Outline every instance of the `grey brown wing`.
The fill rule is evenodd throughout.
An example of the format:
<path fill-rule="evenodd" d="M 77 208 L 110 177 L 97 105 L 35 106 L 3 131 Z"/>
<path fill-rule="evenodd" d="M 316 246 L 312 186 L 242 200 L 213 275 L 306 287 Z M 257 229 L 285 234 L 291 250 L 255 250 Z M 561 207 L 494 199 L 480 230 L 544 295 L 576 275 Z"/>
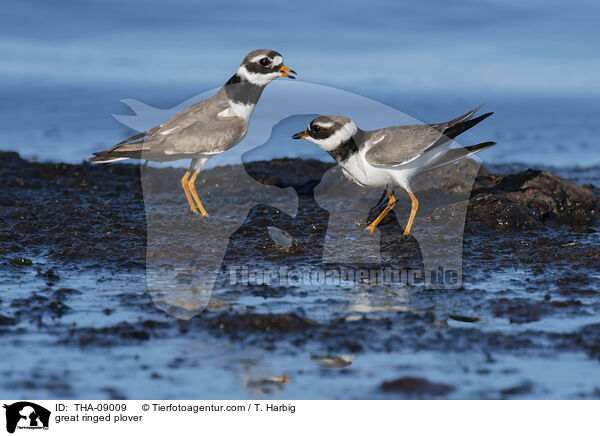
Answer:
<path fill-rule="evenodd" d="M 106 155 L 133 152 L 147 151 L 153 147 L 158 147 L 165 142 L 167 136 L 187 127 L 199 120 L 212 118 L 216 118 L 220 112 L 227 109 L 228 103 L 221 98 L 220 99 L 218 94 L 207 99 L 194 104 L 182 110 L 166 122 L 124 140 L 107 150 L 96 154 Z"/>
<path fill-rule="evenodd" d="M 181 127 L 169 134 L 163 135 L 164 139 L 159 137 L 156 142 L 151 142 L 143 146 L 154 154 L 163 152 L 167 155 L 180 154 L 213 154 L 220 153 L 236 145 L 245 135 L 247 128 L 247 123 L 243 118 L 237 117 L 226 117 L 213 116 L 209 117 L 204 117 L 184 127 Z"/>
<path fill-rule="evenodd" d="M 166 122 L 145 132 L 135 135 L 104 152 L 96 153 L 92 161 L 104 162 L 110 160 L 125 158 L 141 158 L 153 160 L 171 160 L 189 157 L 200 154 L 213 154 L 222 152 L 232 147 L 242 139 L 246 132 L 248 124 L 245 119 L 238 117 L 222 117 L 218 115 L 229 108 L 229 102 L 218 93 L 214 96 L 190 106 L 177 114 Z"/>
<path fill-rule="evenodd" d="M 152 135 L 144 139 L 144 151 L 150 151 L 153 155 L 157 153 L 164 153 L 168 155 L 179 154 L 210 154 L 222 152 L 238 143 L 245 135 L 248 125 L 245 119 L 238 117 L 223 117 L 218 115 L 229 108 L 229 102 L 217 95 L 195 104 L 185 109 L 163 124 Z"/>
<path fill-rule="evenodd" d="M 170 119 L 159 126 L 157 130 L 152 134 L 157 135 L 166 134 L 164 132 L 173 133 L 180 129 L 184 128 L 200 120 L 214 118 L 221 112 L 227 109 L 229 105 L 227 100 L 223 99 L 219 92 L 208 99 L 198 102 L 182 110 Z"/>
<path fill-rule="evenodd" d="M 409 125 L 403 126 L 390 127 L 371 133 L 369 140 L 371 144 L 365 155 L 367 161 L 371 164 L 377 166 L 394 166 L 406 163 L 420 156 L 443 136 L 437 125 Z"/>

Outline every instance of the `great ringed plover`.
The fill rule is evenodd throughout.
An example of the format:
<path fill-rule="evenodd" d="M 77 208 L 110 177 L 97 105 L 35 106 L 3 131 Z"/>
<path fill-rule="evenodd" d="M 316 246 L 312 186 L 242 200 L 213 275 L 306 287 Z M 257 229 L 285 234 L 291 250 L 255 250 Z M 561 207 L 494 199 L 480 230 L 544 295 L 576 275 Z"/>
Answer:
<path fill-rule="evenodd" d="M 165 123 L 133 136 L 105 151 L 97 152 L 89 161 L 107 163 L 133 158 L 164 162 L 185 159 L 192 159 L 190 166 L 181 180 L 191 211 L 197 214 L 208 215 L 197 194 L 194 183 L 202 168 L 210 157 L 230 149 L 242 140 L 246 133 L 251 116 L 265 86 L 278 77 L 282 76 L 294 79 L 295 72 L 284 65 L 282 55 L 272 50 L 261 49 L 250 52 L 244 59 L 237 71 L 217 93 L 209 98 L 194 104 L 183 110 Z"/>
<path fill-rule="evenodd" d="M 377 218 L 365 228 L 372 234 L 377 225 L 394 206 L 396 202 L 392 190 L 396 186 L 400 186 L 407 191 L 411 199 L 411 212 L 403 235 L 409 235 L 419 204 L 411 189 L 410 182 L 417 174 L 455 162 L 496 144 L 495 142 L 486 142 L 462 148 L 450 148 L 453 139 L 491 115 L 491 111 L 473 119 L 473 115 L 482 107 L 480 106 L 450 121 L 438 124 L 393 126 L 370 131 L 360 130 L 349 117 L 335 115 L 321 116 L 311 121 L 307 129 L 291 136 L 295 139 L 306 139 L 316 144 L 324 150 L 341 165 L 344 175 L 350 180 L 363 187 L 385 187 L 389 198 L 387 206 Z"/>

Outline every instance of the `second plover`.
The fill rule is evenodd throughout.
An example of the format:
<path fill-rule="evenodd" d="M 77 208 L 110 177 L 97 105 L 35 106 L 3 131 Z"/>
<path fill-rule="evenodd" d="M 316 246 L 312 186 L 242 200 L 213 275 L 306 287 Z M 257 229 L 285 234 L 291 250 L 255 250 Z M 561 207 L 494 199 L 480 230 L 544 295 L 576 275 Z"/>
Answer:
<path fill-rule="evenodd" d="M 133 136 L 107 150 L 96 153 L 89 161 L 105 163 L 133 158 L 164 162 L 185 159 L 192 159 L 191 164 L 181 181 L 191 212 L 208 216 L 196 192 L 195 181 L 202 168 L 209 158 L 230 149 L 242 140 L 246 133 L 251 116 L 265 86 L 280 76 L 296 78 L 290 74 L 297 74 L 283 64 L 283 58 L 277 51 L 261 49 L 250 52 L 243 61 L 237 71 L 215 95 L 186 108 L 165 123 Z"/>
<path fill-rule="evenodd" d="M 396 186 L 400 186 L 407 191 L 411 199 L 411 213 L 403 235 L 409 235 L 419 204 L 410 187 L 411 179 L 420 173 L 452 163 L 492 146 L 496 142 L 486 142 L 462 148 L 450 148 L 453 139 L 457 136 L 490 116 L 491 112 L 475 118 L 472 116 L 482 107 L 480 106 L 448 122 L 428 125 L 415 125 L 395 126 L 369 131 L 360 130 L 349 117 L 335 115 L 321 116 L 311 121 L 307 129 L 291 136 L 295 139 L 306 139 L 316 144 L 327 152 L 341 165 L 344 175 L 352 181 L 363 187 L 385 187 L 389 198 L 386 209 L 365 229 L 372 233 L 383 218 L 394 206 L 396 202 L 392 190 Z"/>

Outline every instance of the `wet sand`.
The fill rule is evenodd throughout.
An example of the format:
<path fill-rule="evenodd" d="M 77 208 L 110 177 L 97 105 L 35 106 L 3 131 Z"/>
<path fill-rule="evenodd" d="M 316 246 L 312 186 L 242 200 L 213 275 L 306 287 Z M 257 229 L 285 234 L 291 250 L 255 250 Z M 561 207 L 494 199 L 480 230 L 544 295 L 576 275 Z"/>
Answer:
<path fill-rule="evenodd" d="M 243 212 L 242 222 L 228 242 L 207 310 L 188 320 L 177 319 L 157 307 L 147 290 L 148 220 L 164 212 L 171 222 L 193 230 L 200 219 L 187 211 L 179 183 L 181 169 L 144 169 L 149 178 L 142 184 L 139 166 L 114 164 L 109 166 L 29 163 L 14 153 L 0 153 L 0 246 L 2 277 L 0 284 L 0 343 L 6 355 L 0 364 L 0 395 L 7 397 L 58 398 L 428 398 L 597 398 L 600 394 L 600 320 L 599 314 L 600 242 L 598 235 L 599 190 L 591 185 L 581 186 L 543 171 L 529 170 L 508 175 L 492 174 L 469 164 L 447 172 L 436 195 L 424 179 L 421 194 L 440 200 L 420 215 L 422 229 L 460 213 L 457 199 L 469 198 L 462 250 L 463 284 L 457 289 L 432 289 L 426 285 L 396 286 L 357 283 L 351 286 L 230 284 L 228 267 L 267 268 L 298 264 L 312 270 L 321 267 L 324 233 L 335 209 L 325 209 L 314 193 L 324 173 L 334 176 L 340 170 L 325 162 L 286 159 L 246 164 L 246 168 L 220 167 L 202 172 L 198 180 L 198 192 L 219 221 Z M 417 238 L 400 236 L 409 205 L 400 203 L 374 236 L 382 250 L 377 268 L 398 264 L 418 268 L 424 263 Z M 259 189 L 234 196 L 235 175 L 244 172 L 263 186 L 292 190 L 297 196 L 298 213 L 293 216 L 266 202 Z M 268 234 L 272 225 L 292 236 L 295 245 L 285 249 Z M 327 199 L 343 209 L 347 186 L 333 184 Z M 477 174 L 473 190 L 451 172 L 468 170 Z M 193 241 L 176 248 L 182 259 L 198 250 Z M 174 257 L 166 256 L 159 262 L 162 269 L 176 268 Z M 151 198 L 162 198 L 161 208 L 154 208 Z M 381 204 L 370 211 L 371 218 L 382 208 Z"/>

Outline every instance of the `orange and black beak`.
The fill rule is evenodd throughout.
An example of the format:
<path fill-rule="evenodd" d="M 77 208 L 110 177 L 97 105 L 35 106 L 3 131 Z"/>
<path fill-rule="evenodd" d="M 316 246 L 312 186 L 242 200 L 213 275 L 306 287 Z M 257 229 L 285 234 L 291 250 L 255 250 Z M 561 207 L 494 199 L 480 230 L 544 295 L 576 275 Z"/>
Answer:
<path fill-rule="evenodd" d="M 307 131 L 306 130 L 296 133 L 293 135 L 292 136 L 293 139 L 305 139 L 308 135 Z"/>
<path fill-rule="evenodd" d="M 294 79 L 297 77 L 290 75 L 293 74 L 298 74 L 293 70 L 284 65 L 282 65 L 278 71 L 283 77 L 288 77 L 292 79 Z"/>

